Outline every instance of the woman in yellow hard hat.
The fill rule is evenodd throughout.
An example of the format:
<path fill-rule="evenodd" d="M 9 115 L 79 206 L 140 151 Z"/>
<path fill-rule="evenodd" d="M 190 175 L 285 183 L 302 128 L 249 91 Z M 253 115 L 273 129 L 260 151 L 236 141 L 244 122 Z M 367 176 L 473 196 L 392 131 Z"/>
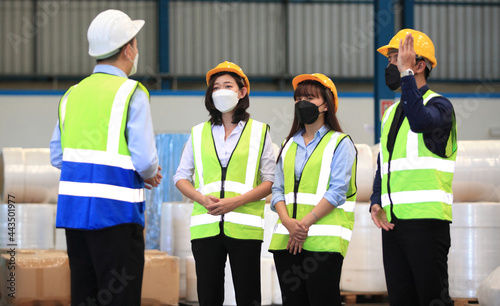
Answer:
<path fill-rule="evenodd" d="M 208 86 L 205 98 L 205 105 L 211 119 L 193 127 L 174 178 L 175 185 L 183 194 L 194 201 L 190 227 L 191 233 L 192 249 L 196 265 L 198 298 L 200 305 L 222 305 L 224 300 L 224 270 L 227 256 L 229 255 L 237 305 L 261 305 L 260 266 L 260 255 L 263 232 L 264 198 L 271 193 L 271 187 L 274 179 L 275 157 L 268 125 L 251 119 L 248 113 L 250 85 L 248 79 L 240 67 L 233 63 L 225 61 L 209 71 L 206 76 Z"/>
<path fill-rule="evenodd" d="M 316 73 L 299 75 L 293 79 L 295 107 L 295 115 L 291 130 L 281 149 L 276 169 L 271 208 L 279 214 L 279 219 L 274 231 L 269 250 L 273 253 L 282 294 L 283 306 L 324 305 L 341 305 L 339 285 L 343 259 L 346 254 L 354 222 L 354 207 L 356 195 L 356 186 L 355 182 L 357 150 L 349 136 L 343 133 L 336 116 L 338 105 L 338 98 L 336 88 L 333 82 L 323 74 Z"/>

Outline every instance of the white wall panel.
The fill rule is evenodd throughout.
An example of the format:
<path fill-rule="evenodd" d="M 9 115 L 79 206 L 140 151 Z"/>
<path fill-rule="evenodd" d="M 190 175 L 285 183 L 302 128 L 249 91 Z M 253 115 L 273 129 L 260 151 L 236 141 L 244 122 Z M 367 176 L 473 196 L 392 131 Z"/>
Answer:
<path fill-rule="evenodd" d="M 322 72 L 334 78 L 371 78 L 373 74 L 374 35 L 373 30 L 373 4 L 353 1 L 301 3 L 294 2 L 238 1 L 169 1 L 169 25 L 169 38 L 170 74 L 178 76 L 200 77 L 222 60 L 230 60 L 239 64 L 250 77 L 291 76 L 308 72 Z M 156 0 L 112 0 L 108 1 L 90 0 L 73 1 L 65 0 L 1 0 L 0 5 L 0 70 L 0 75 L 37 76 L 80 76 L 88 74 L 95 62 L 88 56 L 86 34 L 89 23 L 101 11 L 110 8 L 123 10 L 133 18 L 146 20 L 145 28 L 138 35 L 140 54 L 139 75 L 152 76 L 158 71 L 158 54 L 168 50 L 158 50 L 158 13 Z M 438 66 L 433 73 L 433 80 L 459 80 L 486 81 L 500 79 L 500 0 L 473 0 L 461 5 L 454 1 L 435 1 L 415 2 L 415 28 L 426 32 L 435 43 Z"/>
<path fill-rule="evenodd" d="M 0 74 L 17 75 L 27 75 L 32 73 L 34 62 L 34 42 L 33 38 L 36 33 L 36 29 L 33 24 L 32 18 L 33 8 L 32 2 L 15 0 L 2 0 L 0 4 Z"/>
<path fill-rule="evenodd" d="M 364 78 L 373 76 L 373 30 L 372 25 L 373 5 L 367 4 L 324 3 L 326 4 L 293 4 L 289 5 L 290 25 L 288 34 L 290 38 L 290 74 L 295 75 L 303 73 L 321 72 L 332 77 L 353 78 L 359 77 Z"/>
<path fill-rule="evenodd" d="M 146 24 L 138 36 L 139 48 L 141 54 L 138 74 L 146 74 L 152 70 L 157 71 L 158 54 L 157 33 L 157 13 L 155 1 L 98 1 L 40 0 L 36 1 L 26 0 L 1 0 L 0 5 L 0 38 L 3 42 L 0 46 L 0 73 L 6 75 L 16 75 L 31 76 L 35 75 L 62 76 L 80 76 L 89 74 L 95 62 L 88 54 L 87 29 L 93 18 L 100 12 L 110 8 L 122 10 L 134 19 L 146 19 Z"/>
<path fill-rule="evenodd" d="M 95 16 L 106 9 L 117 9 L 126 13 L 133 19 L 142 19 L 147 22 L 138 35 L 138 47 L 141 55 L 138 74 L 146 74 L 149 69 L 157 70 L 157 20 L 156 3 L 152 1 L 64 1 L 38 0 L 38 13 L 46 15 L 46 20 L 39 29 L 37 38 L 37 73 L 43 75 L 61 75 L 65 76 L 78 75 L 85 75 L 90 73 L 96 61 L 88 55 L 87 29 Z"/>
<path fill-rule="evenodd" d="M 171 56 L 170 61 L 171 73 L 180 76 L 204 76 L 206 72 L 224 60 L 234 61 L 250 76 L 277 75 L 284 72 L 284 60 L 285 38 L 282 34 L 282 5 L 278 3 L 210 2 L 170 1 L 170 32 Z"/>

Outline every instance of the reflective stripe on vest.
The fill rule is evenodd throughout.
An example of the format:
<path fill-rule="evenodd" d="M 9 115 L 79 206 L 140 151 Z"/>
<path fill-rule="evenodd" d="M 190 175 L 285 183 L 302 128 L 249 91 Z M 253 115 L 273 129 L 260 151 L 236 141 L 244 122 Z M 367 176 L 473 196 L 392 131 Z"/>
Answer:
<path fill-rule="evenodd" d="M 453 195 L 451 191 L 451 184 L 455 168 L 456 148 L 456 123 L 453 115 L 452 128 L 449 137 L 447 149 L 452 154 L 446 158 L 441 157 L 428 150 L 424 142 L 423 134 L 411 131 L 407 117 L 403 121 L 397 135 L 405 135 L 397 137 L 393 152 L 390 160 L 386 146 L 390 125 L 382 132 L 380 156 L 382 166 L 380 173 L 382 180 L 381 203 L 391 221 L 390 207 L 392 201 L 394 214 L 401 219 L 417 219 L 426 218 L 447 220 L 451 221 L 451 206 L 453 202 Z M 383 122 L 393 122 L 395 110 L 399 102 L 385 112 Z M 440 95 L 429 90 L 423 97 L 423 104 L 426 105 L 431 99 Z M 387 182 L 390 178 L 390 195 L 388 191 Z"/>
<path fill-rule="evenodd" d="M 193 155 L 195 163 L 195 188 L 204 195 L 213 195 L 220 199 L 221 188 L 224 186 L 224 197 L 233 197 L 250 191 L 260 184 L 260 177 L 258 173 L 265 137 L 267 130 L 267 125 L 257 121 L 249 119 L 242 131 L 238 142 L 227 165 L 226 181 L 222 182 L 222 171 L 215 147 L 210 122 L 206 122 L 193 127 L 192 134 Z M 215 236 L 220 233 L 219 221 L 224 221 L 224 232 L 227 236 L 238 239 L 256 239 L 261 240 L 263 236 L 264 221 L 263 217 L 264 199 L 246 204 L 222 216 L 214 216 L 207 214 L 207 210 L 200 204 L 195 202 L 191 219 L 191 239 L 196 239 Z"/>
<path fill-rule="evenodd" d="M 61 99 L 59 113 L 63 158 L 59 188 L 58 210 L 56 223 L 57 227 L 84 229 L 99 229 L 125 223 L 136 223 L 144 226 L 144 183 L 135 170 L 126 142 L 125 135 L 129 101 L 139 83 L 125 78 L 103 74 L 93 74 L 69 90 Z"/>
<path fill-rule="evenodd" d="M 336 236 L 340 237 L 345 240 L 350 241 L 352 234 L 352 230 L 346 228 L 339 225 L 323 225 L 312 225 L 309 229 L 308 233 L 308 237 L 319 236 Z M 279 234 L 285 235 L 289 235 L 288 231 L 285 226 L 281 223 L 277 223 L 274 229 L 274 233 Z"/>
<path fill-rule="evenodd" d="M 294 169 L 287 169 L 294 167 L 297 144 L 292 141 L 288 141 L 283 148 L 281 157 L 285 179 L 285 201 L 289 215 L 292 216 L 293 207 L 296 199 L 297 207 L 297 219 L 300 220 L 318 204 L 328 189 L 331 173 L 331 163 L 337 146 L 347 135 L 336 132 L 330 131 L 321 140 L 307 161 L 301 176 L 298 192 L 293 191 Z M 354 218 L 355 195 L 356 191 L 355 183 L 356 163 L 354 163 L 350 186 L 345 203 L 333 209 L 329 214 L 309 227 L 308 236 L 302 248 L 309 251 L 326 252 L 338 252 L 345 256 L 352 233 Z M 270 250 L 285 250 L 288 242 L 289 234 L 285 226 L 279 220 L 274 229 Z"/>

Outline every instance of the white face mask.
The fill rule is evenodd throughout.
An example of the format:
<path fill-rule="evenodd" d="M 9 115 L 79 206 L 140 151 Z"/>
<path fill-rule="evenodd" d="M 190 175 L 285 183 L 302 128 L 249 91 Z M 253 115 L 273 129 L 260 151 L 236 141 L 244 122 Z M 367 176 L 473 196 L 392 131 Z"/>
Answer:
<path fill-rule="evenodd" d="M 127 75 L 130 76 L 134 75 L 137 71 L 139 56 L 139 55 L 138 51 L 133 61 L 129 58 L 128 59 L 133 62 L 133 65 L 131 70 L 129 74 Z"/>
<path fill-rule="evenodd" d="M 239 100 L 238 97 L 238 93 L 232 90 L 226 89 L 221 89 L 212 93 L 212 98 L 214 102 L 215 107 L 222 113 L 226 113 L 232 111 L 236 106 Z"/>
<path fill-rule="evenodd" d="M 133 66 L 129 74 L 129 76 L 134 75 L 137 71 L 139 57 L 139 53 L 137 53 L 133 62 Z"/>

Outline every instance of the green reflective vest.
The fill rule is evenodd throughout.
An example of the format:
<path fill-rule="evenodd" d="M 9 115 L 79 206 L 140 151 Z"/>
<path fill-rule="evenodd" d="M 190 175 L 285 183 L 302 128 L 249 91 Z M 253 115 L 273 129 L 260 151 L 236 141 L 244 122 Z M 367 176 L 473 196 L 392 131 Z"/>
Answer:
<path fill-rule="evenodd" d="M 394 215 L 401 219 L 427 219 L 452 220 L 452 210 L 451 206 L 453 202 L 452 186 L 457 148 L 456 129 L 456 121 L 453 113 L 452 127 L 446 147 L 446 157 L 441 157 L 431 152 L 424 143 L 423 133 L 416 133 L 412 132 L 407 118 L 405 117 L 397 134 L 392 155 L 387 151 L 387 144 L 390 127 L 394 118 L 396 107 L 401 102 L 397 102 L 384 113 L 382 126 L 380 158 L 381 164 L 381 203 L 390 221 L 392 208 Z M 429 90 L 423 96 L 424 106 L 431 99 L 441 95 Z"/>
<path fill-rule="evenodd" d="M 204 195 L 212 195 L 218 198 L 229 198 L 243 194 L 257 187 L 261 183 L 259 168 L 268 126 L 250 118 L 244 127 L 239 140 L 225 168 L 221 166 L 216 150 L 210 122 L 206 122 L 193 127 L 191 135 L 195 168 L 195 188 Z M 217 236 L 220 232 L 220 223 L 223 223 L 224 234 L 231 238 L 263 240 L 264 212 L 265 199 L 245 204 L 222 216 L 214 216 L 207 213 L 207 209 L 195 201 L 190 225 L 191 239 L 196 239 Z"/>
<path fill-rule="evenodd" d="M 338 145 L 344 138 L 349 138 L 345 141 L 350 141 L 349 136 L 337 132 L 331 131 L 325 134 L 305 164 L 298 186 L 295 186 L 295 161 L 297 145 L 294 141 L 288 141 L 282 151 L 281 155 L 284 177 L 284 187 L 285 199 L 288 215 L 300 220 L 312 210 L 319 202 L 329 187 L 332 160 Z M 345 256 L 352 233 L 354 222 L 354 207 L 356 199 L 356 160 L 352 166 L 352 174 L 345 203 L 335 208 L 327 215 L 314 224 L 310 226 L 307 238 L 303 245 L 303 250 L 318 252 L 337 252 Z M 289 233 L 279 219 L 274 230 L 269 250 L 285 250 L 289 239 Z"/>

